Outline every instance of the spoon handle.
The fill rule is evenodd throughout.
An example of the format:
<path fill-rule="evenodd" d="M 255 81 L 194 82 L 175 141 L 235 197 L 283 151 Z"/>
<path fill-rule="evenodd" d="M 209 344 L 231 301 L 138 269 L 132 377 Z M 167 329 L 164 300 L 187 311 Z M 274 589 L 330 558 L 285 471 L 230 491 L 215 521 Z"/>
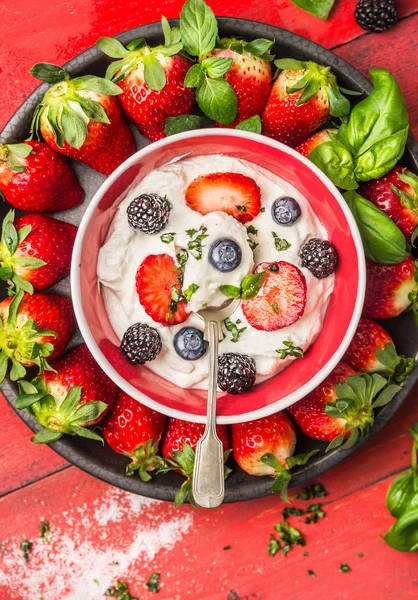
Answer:
<path fill-rule="evenodd" d="M 222 443 L 216 434 L 216 405 L 217 389 L 219 326 L 216 321 L 207 321 L 206 326 L 205 337 L 209 343 L 209 370 L 207 416 L 207 421 L 205 431 L 202 437 L 197 443 L 192 488 L 194 498 L 198 505 L 205 508 L 213 508 L 218 506 L 222 503 L 224 496 L 224 471 L 223 448 Z"/>

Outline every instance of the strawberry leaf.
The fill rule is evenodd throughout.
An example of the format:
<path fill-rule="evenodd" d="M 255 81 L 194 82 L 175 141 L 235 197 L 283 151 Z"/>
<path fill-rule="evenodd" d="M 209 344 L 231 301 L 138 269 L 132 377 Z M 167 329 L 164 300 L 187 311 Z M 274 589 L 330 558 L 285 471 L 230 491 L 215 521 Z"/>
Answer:
<path fill-rule="evenodd" d="M 65 140 L 71 147 L 78 149 L 84 144 L 87 134 L 87 126 L 83 118 L 78 114 L 66 103 L 62 108 L 61 124 Z"/>
<path fill-rule="evenodd" d="M 208 53 L 215 47 L 218 30 L 216 18 L 211 8 L 202 0 L 187 0 L 182 9 L 180 16 L 180 32 L 184 48 L 190 55 L 199 57 Z"/>
<path fill-rule="evenodd" d="M 19 291 L 25 291 L 30 294 L 33 294 L 33 288 L 32 284 L 16 274 L 17 273 L 13 273 L 11 277 L 12 287 L 8 290 L 9 295 L 15 295 Z"/>
<path fill-rule="evenodd" d="M 109 37 L 102 37 L 96 41 L 96 44 L 100 49 L 103 52 L 108 56 L 115 58 L 123 58 L 127 56 L 129 52 L 123 45 L 120 41 L 115 38 Z"/>
<path fill-rule="evenodd" d="M 60 125 L 61 117 L 61 104 L 52 103 L 48 107 L 47 119 L 53 131 L 56 144 L 61 148 L 63 147 L 64 143 L 64 137 L 63 132 Z"/>
<path fill-rule="evenodd" d="M 283 59 L 278 59 L 274 61 L 274 65 L 280 70 L 297 70 L 304 69 L 305 67 L 305 63 L 301 61 L 291 58 L 285 58 Z"/>
<path fill-rule="evenodd" d="M 326 90 L 327 92 L 328 101 L 330 110 L 330 114 L 335 117 L 340 118 L 345 116 L 349 114 L 351 106 L 349 101 L 342 95 L 338 87 L 339 86 L 327 86 Z"/>
<path fill-rule="evenodd" d="M 392 384 L 382 391 L 372 405 L 373 408 L 382 407 L 388 404 L 392 400 L 396 393 L 402 389 L 400 385 Z"/>
<path fill-rule="evenodd" d="M 91 439 L 96 441 L 100 441 L 104 446 L 104 442 L 103 438 L 92 430 L 85 427 L 83 427 L 76 425 L 72 425 L 70 432 L 71 433 L 87 439 Z"/>
<path fill-rule="evenodd" d="M 4 281 L 6 281 L 12 277 L 13 271 L 11 267 L 0 267 L 0 279 Z"/>
<path fill-rule="evenodd" d="M 164 44 L 165 46 L 169 46 L 172 42 L 171 37 L 171 28 L 169 23 L 165 16 L 161 16 L 161 24 L 163 32 L 164 38 Z"/>
<path fill-rule="evenodd" d="M 41 267 L 47 264 L 46 262 L 40 259 L 32 257 L 28 257 L 20 256 L 15 258 L 13 262 L 17 265 L 23 267 L 30 269 L 33 269 Z"/>
<path fill-rule="evenodd" d="M 36 402 L 40 400 L 45 397 L 45 394 L 41 392 L 37 393 L 21 394 L 20 393 L 16 401 L 16 408 L 20 410 L 27 408 L 31 406 Z"/>
<path fill-rule="evenodd" d="M 166 75 L 164 70 L 162 66 L 159 61 L 154 54 L 150 54 L 143 57 L 142 61 L 144 66 L 144 78 L 146 83 L 149 88 L 155 91 L 159 91 L 163 89 L 166 83 Z"/>
<path fill-rule="evenodd" d="M 69 421 L 73 424 L 81 425 L 90 421 L 96 420 L 107 408 L 107 404 L 103 402 L 99 401 L 90 401 L 78 407 L 76 411 L 73 414 L 69 415 Z M 80 392 L 81 395 L 81 389 Z"/>
<path fill-rule="evenodd" d="M 18 244 L 18 235 L 13 223 L 8 221 L 3 229 L 3 235 L 4 241 L 8 251 L 9 251 L 10 255 L 14 254 L 17 248 Z"/>
<path fill-rule="evenodd" d="M 33 66 L 30 70 L 30 72 L 35 78 L 53 85 L 62 81 L 70 79 L 70 76 L 60 67 L 50 63 L 41 62 Z"/>
<path fill-rule="evenodd" d="M 23 227 L 22 227 L 17 231 L 18 235 L 18 240 L 19 244 L 27 238 L 32 229 L 31 225 L 27 225 Z"/>
<path fill-rule="evenodd" d="M 11 144 L 7 144 L 6 146 L 10 153 L 19 158 L 26 158 L 31 154 L 33 150 L 31 146 L 29 144 L 21 143 L 13 143 Z"/>
<path fill-rule="evenodd" d="M 261 119 L 259 115 L 255 115 L 240 122 L 236 127 L 237 130 L 242 130 L 261 134 L 262 128 Z"/>
<path fill-rule="evenodd" d="M 114 83 L 104 78 L 92 76 L 87 76 L 78 78 L 73 82 L 76 89 L 80 89 L 90 91 L 92 92 L 105 94 L 111 96 L 116 96 L 121 94 L 122 92 L 121 88 Z M 102 106 L 97 103 L 99 106 Z"/>
<path fill-rule="evenodd" d="M 12 367 L 10 373 L 10 378 L 12 381 L 16 381 L 19 379 L 23 378 L 26 374 L 26 369 L 16 360 L 12 358 L 11 360 L 12 362 Z"/>
<path fill-rule="evenodd" d="M 8 357 L 6 353 L 2 350 L 0 352 L 0 383 L 2 383 L 6 375 L 8 363 Z"/>
<path fill-rule="evenodd" d="M 291 456 L 286 459 L 286 462 L 289 469 L 291 469 L 296 466 L 302 466 L 306 464 L 313 456 L 317 455 L 320 451 L 319 449 L 315 449 L 311 451 L 303 454 Z"/>
<path fill-rule="evenodd" d="M 78 96 L 78 102 L 80 107 L 86 116 L 91 120 L 97 122 L 109 124 L 110 122 L 104 109 L 100 104 L 89 99 L 84 97 Z"/>
<path fill-rule="evenodd" d="M 202 117 L 195 115 L 180 115 L 176 117 L 170 117 L 166 119 L 165 124 L 165 132 L 167 136 L 173 135 L 181 132 L 186 131 L 194 130 L 199 128 L 201 123 Z"/>
<path fill-rule="evenodd" d="M 75 412 L 79 404 L 81 398 L 82 390 L 82 386 L 73 386 L 67 393 L 60 407 L 60 408 L 63 413 L 72 414 Z"/>
<path fill-rule="evenodd" d="M 36 444 L 51 443 L 56 441 L 62 437 L 62 432 L 58 432 L 49 430 L 45 428 L 38 432 L 31 438 L 31 442 Z"/>

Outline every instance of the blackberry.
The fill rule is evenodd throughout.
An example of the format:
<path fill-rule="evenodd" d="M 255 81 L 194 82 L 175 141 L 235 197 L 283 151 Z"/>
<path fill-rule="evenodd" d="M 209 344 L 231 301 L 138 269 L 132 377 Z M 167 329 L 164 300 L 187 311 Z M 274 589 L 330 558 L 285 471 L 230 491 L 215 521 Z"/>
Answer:
<path fill-rule="evenodd" d="M 302 267 L 305 267 L 310 270 L 313 275 L 319 279 L 326 278 L 334 272 L 338 262 L 338 256 L 335 248 L 333 244 L 327 240 L 323 240 L 316 238 L 312 238 L 305 243 L 300 253 Z"/>
<path fill-rule="evenodd" d="M 248 390 L 254 385 L 256 377 L 256 371 L 255 362 L 250 356 L 234 353 L 225 353 L 219 357 L 218 378 L 218 384 L 220 389 L 234 395 L 240 394 Z"/>
<path fill-rule="evenodd" d="M 169 218 L 170 206 L 166 198 L 162 198 L 156 194 L 153 193 L 149 194 L 142 194 L 131 202 L 127 209 L 127 217 L 130 226 L 135 229 L 147 234 L 156 234 L 163 230 L 167 224 Z"/>
<path fill-rule="evenodd" d="M 357 22 L 363 29 L 375 32 L 382 32 L 393 26 L 398 20 L 398 18 L 395 0 L 360 0 L 356 7 L 354 15 Z"/>
<path fill-rule="evenodd" d="M 120 347 L 123 354 L 131 364 L 143 364 L 156 358 L 162 349 L 162 345 L 159 333 L 156 329 L 146 324 L 136 323 L 128 328 L 123 337 L 122 342 Z"/>

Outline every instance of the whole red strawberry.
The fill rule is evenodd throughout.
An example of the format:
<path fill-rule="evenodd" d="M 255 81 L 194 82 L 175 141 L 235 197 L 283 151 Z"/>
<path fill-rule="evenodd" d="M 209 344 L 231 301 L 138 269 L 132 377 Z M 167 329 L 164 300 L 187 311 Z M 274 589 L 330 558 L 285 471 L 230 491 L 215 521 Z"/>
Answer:
<path fill-rule="evenodd" d="M 20 393 L 16 402 L 16 408 L 20 409 L 27 408 L 43 427 L 31 440 L 35 443 L 50 443 L 59 439 L 65 433 L 104 442 L 94 430 L 87 428 L 100 422 L 106 413 L 116 400 L 117 390 L 116 386 L 99 367 L 90 353 L 87 346 L 83 344 L 72 349 L 63 357 L 51 365 L 55 371 L 47 371 L 33 379 L 31 383 L 24 380 L 19 381 L 19 387 Z"/>
<path fill-rule="evenodd" d="M 409 242 L 413 233 L 418 224 L 418 176 L 403 167 L 396 166 L 383 177 L 366 183 L 361 186 L 358 191 L 359 194 L 373 203 L 390 217 L 403 232 Z"/>
<path fill-rule="evenodd" d="M 328 450 L 344 444 L 344 448 L 348 448 L 354 445 L 358 438 L 367 434 L 374 422 L 374 408 L 388 403 L 401 388 L 396 384 L 387 385 L 387 379 L 376 373 L 371 375 L 364 373 L 357 374 L 348 364 L 341 361 L 328 377 L 316 388 L 304 398 L 287 409 L 292 417 L 307 436 L 318 440 L 332 442 L 328 445 Z"/>
<path fill-rule="evenodd" d="M 390 377 L 397 382 L 402 382 L 415 366 L 415 360 L 412 358 L 406 358 L 397 354 L 393 340 L 383 327 L 374 321 L 365 318 L 361 318 L 355 334 L 352 341 L 343 358 L 343 360 L 356 370 L 367 373 L 379 372 Z"/>
<path fill-rule="evenodd" d="M 223 38 L 217 42 L 217 46 L 205 57 L 206 65 L 209 58 L 225 58 L 230 59 L 230 65 L 223 77 L 233 88 L 237 97 L 237 116 L 227 127 L 235 127 L 241 122 L 255 115 L 261 115 L 270 92 L 272 77 L 272 71 L 270 62 L 273 58 L 269 51 L 274 42 L 261 39 L 250 42 L 233 38 Z"/>
<path fill-rule="evenodd" d="M 121 93 L 119 87 L 107 80 L 95 76 L 87 75 L 73 79 L 60 67 L 46 63 L 39 63 L 29 71 L 37 78 L 52 85 L 36 108 L 32 123 L 32 135 L 41 134 L 44 140 L 56 151 L 78 160 L 103 174 L 108 176 L 135 151 L 134 139 L 124 118 L 116 96 Z"/>
<path fill-rule="evenodd" d="M 65 349 L 75 331 L 75 320 L 71 300 L 57 294 L 44 294 L 36 293 L 32 295 L 19 291 L 16 296 L 7 298 L 0 302 L 1 334 L 0 339 L 0 381 L 4 380 L 9 359 L 12 364 L 10 379 L 15 380 L 25 376 L 26 372 L 25 367 L 37 365 L 41 372 L 49 366 L 45 359 L 55 360 Z"/>
<path fill-rule="evenodd" d="M 295 149 L 305 157 L 309 157 L 310 152 L 315 148 L 325 142 L 331 141 L 330 135 L 336 134 L 338 130 L 334 128 L 327 128 L 316 132 L 303 142 L 296 147 Z"/>
<path fill-rule="evenodd" d="M 115 38 L 102 38 L 97 41 L 99 48 L 109 56 L 120 59 L 110 65 L 105 76 L 116 83 L 122 91 L 119 97 L 124 112 L 138 127 L 142 134 L 152 141 L 166 137 L 165 129 L 166 119 L 190 113 L 195 107 L 194 90 L 184 86 L 185 76 L 192 65 L 191 61 L 179 53 L 182 48 L 178 28 L 171 29 L 166 19 L 164 29 L 165 41 L 164 45 L 151 48 L 146 43 L 144 39 L 136 40 L 128 44 L 126 48 Z"/>
<path fill-rule="evenodd" d="M 166 467 L 164 470 L 176 470 L 187 478 L 176 495 L 175 502 L 176 507 L 182 504 L 188 497 L 191 504 L 196 505 L 192 493 L 192 478 L 194 466 L 195 454 L 195 449 L 198 441 L 203 435 L 205 428 L 204 424 L 188 422 L 172 418 L 169 422 L 162 446 L 162 455 L 166 460 Z M 229 455 L 230 445 L 229 433 L 226 425 L 218 425 L 216 428 L 217 434 L 223 445 L 225 461 Z M 231 469 L 225 468 L 225 478 L 229 475 Z"/>
<path fill-rule="evenodd" d="M 74 225 L 60 221 L 44 215 L 36 214 L 24 215 L 14 221 L 14 211 L 9 211 L 3 222 L 0 244 L 0 279 L 5 280 L 11 280 L 13 292 L 22 289 L 30 293 L 47 289 L 69 275 L 71 264 L 71 256 L 77 229 Z"/>
<path fill-rule="evenodd" d="M 363 312 L 365 316 L 376 319 L 394 318 L 400 314 L 412 305 L 415 314 L 416 312 L 417 293 L 416 268 L 412 254 L 401 263 L 388 265 L 378 264 L 366 259 L 366 292 Z"/>
<path fill-rule="evenodd" d="M 340 117 L 346 116 L 350 110 L 349 101 L 341 95 L 335 77 L 331 72 L 329 67 L 322 66 L 312 62 L 305 62 L 292 59 L 279 59 L 274 63 L 281 71 L 272 88 L 262 116 L 263 133 L 268 136 L 293 147 L 297 146 L 323 125 L 331 116 Z"/>
<path fill-rule="evenodd" d="M 106 418 L 103 427 L 104 438 L 111 448 L 115 451 L 131 458 L 131 462 L 126 466 L 126 475 L 132 475 L 137 469 L 142 481 L 149 481 L 151 477 L 148 472 L 162 467 L 165 462 L 157 455 L 159 442 L 164 432 L 166 421 L 165 416 L 147 407 L 134 399 L 124 392 L 120 391 L 114 407 Z"/>
<path fill-rule="evenodd" d="M 56 212 L 73 208 L 79 205 L 83 201 L 84 192 L 77 180 L 75 175 L 65 157 L 55 153 L 46 143 L 35 141 L 30 141 L 23 143 L 12 143 L 0 145 L 0 192 L 13 207 L 21 210 L 38 213 L 49 212 Z"/>

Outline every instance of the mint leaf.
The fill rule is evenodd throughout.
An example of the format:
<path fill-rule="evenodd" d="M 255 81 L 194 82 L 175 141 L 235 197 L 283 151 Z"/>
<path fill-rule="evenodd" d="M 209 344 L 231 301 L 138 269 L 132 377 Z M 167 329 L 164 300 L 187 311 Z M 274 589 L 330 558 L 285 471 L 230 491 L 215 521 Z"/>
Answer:
<path fill-rule="evenodd" d="M 282 238 L 281 238 L 274 232 L 272 232 L 272 237 L 273 235 L 275 247 L 277 251 L 284 251 L 291 247 L 291 245 L 286 239 Z"/>
<path fill-rule="evenodd" d="M 264 58 L 266 57 L 262 56 L 269 52 L 273 45 L 274 45 L 274 41 L 269 40 L 260 38 L 252 41 L 246 44 L 245 45 L 245 51 L 250 53 L 255 56 Z"/>
<path fill-rule="evenodd" d="M 230 84 L 223 79 L 213 79 L 205 78 L 201 85 L 197 88 L 196 97 L 197 103 L 202 111 L 211 119 L 224 125 L 228 125 L 232 123 L 236 117 L 238 108 L 238 103 L 236 93 Z"/>
<path fill-rule="evenodd" d="M 184 82 L 184 86 L 187 88 L 191 88 L 198 87 L 204 80 L 204 72 L 201 64 L 195 64 L 188 70 Z"/>
<path fill-rule="evenodd" d="M 169 243 L 174 240 L 175 232 L 169 232 L 171 233 L 162 234 L 160 237 L 161 241 L 164 243 Z"/>
<path fill-rule="evenodd" d="M 220 57 L 212 57 L 207 59 L 206 59 L 201 63 L 204 70 L 207 75 L 211 78 L 218 78 L 223 76 L 228 71 L 232 64 L 233 60 L 232 58 Z"/>
<path fill-rule="evenodd" d="M 190 55 L 199 57 L 210 52 L 215 47 L 218 30 L 217 21 L 211 8 L 202 0 L 187 0 L 182 9 L 180 16 L 180 32 L 184 48 Z"/>
<path fill-rule="evenodd" d="M 240 122 L 236 127 L 236 129 L 241 130 L 247 131 L 255 133 L 261 133 L 262 129 L 261 119 L 259 115 L 255 115 Z"/>
<path fill-rule="evenodd" d="M 192 283 L 191 283 L 187 289 L 183 291 L 183 294 L 187 301 L 190 302 L 192 295 L 199 289 L 199 285 Z"/>
<path fill-rule="evenodd" d="M 176 117 L 170 117 L 166 119 L 165 126 L 165 132 L 167 136 L 173 135 L 184 131 L 188 131 L 200 128 L 201 121 L 201 117 L 197 115 L 180 115 Z"/>
<path fill-rule="evenodd" d="M 225 327 L 232 335 L 232 342 L 236 342 L 235 343 L 239 341 L 240 334 L 247 329 L 247 327 L 239 328 L 238 327 L 238 326 L 241 322 L 239 318 L 235 323 L 228 317 L 224 320 Z"/>
<path fill-rule="evenodd" d="M 303 358 L 304 354 L 303 350 L 300 347 L 294 346 L 292 341 L 283 341 L 283 345 L 286 347 L 282 349 L 277 349 L 276 352 L 280 355 L 280 359 L 283 360 L 287 357 L 289 356 L 293 356 L 297 358 Z"/>

